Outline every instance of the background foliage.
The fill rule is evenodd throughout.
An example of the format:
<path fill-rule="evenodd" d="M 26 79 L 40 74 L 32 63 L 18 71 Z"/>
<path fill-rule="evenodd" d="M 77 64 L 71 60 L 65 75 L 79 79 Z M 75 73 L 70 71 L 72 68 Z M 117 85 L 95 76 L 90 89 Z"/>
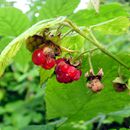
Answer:
<path fill-rule="evenodd" d="M 31 54 L 26 49 L 24 43 L 18 53 L 14 58 L 14 62 L 6 70 L 6 71 L 0 80 L 0 127 L 3 130 L 50 130 L 56 129 L 61 130 L 75 130 L 107 129 L 128 129 L 130 125 L 130 102 L 129 91 L 119 93 L 115 91 L 112 86 L 112 80 L 117 76 L 118 64 L 110 58 L 104 55 L 99 51 L 95 52 L 92 59 L 95 72 L 97 72 L 99 68 L 103 68 L 105 74 L 103 81 L 105 88 L 101 93 L 94 94 L 85 87 L 85 79 L 83 75 L 79 81 L 66 85 L 58 83 L 55 78 L 50 71 L 40 71 L 40 78 L 39 80 L 38 68 L 32 65 L 31 60 Z M 26 14 L 19 10 L 13 7 L 14 3 L 1 0 L 0 3 L 0 53 L 8 44 L 8 43 L 35 23 L 41 20 L 61 16 L 66 16 L 78 25 L 81 26 L 92 27 L 94 30 L 97 37 L 108 49 L 110 51 L 114 53 L 123 60 L 130 66 L 129 55 L 130 41 L 128 28 L 130 24 L 128 17 L 130 17 L 130 5 L 129 1 L 121 0 L 111 1 L 113 0 L 101 1 L 100 13 L 98 15 L 91 6 L 87 9 L 81 10 L 77 12 L 74 12 L 80 1 L 78 0 L 45 0 L 41 2 L 40 0 L 31 0 L 29 5 L 30 9 Z M 89 48 L 89 42 L 87 42 L 80 36 L 70 36 L 72 37 L 67 37 L 62 41 L 62 45 L 71 49 L 75 49 L 77 50 L 81 48 L 81 51 Z M 83 74 L 89 70 L 87 59 L 85 55 L 82 67 Z M 121 67 L 121 73 L 129 80 L 129 71 Z M 106 20 L 109 23 L 98 26 L 99 23 L 104 23 Z M 46 77 L 51 77 L 48 81 Z M 42 86 L 40 85 L 39 82 L 41 82 Z"/>

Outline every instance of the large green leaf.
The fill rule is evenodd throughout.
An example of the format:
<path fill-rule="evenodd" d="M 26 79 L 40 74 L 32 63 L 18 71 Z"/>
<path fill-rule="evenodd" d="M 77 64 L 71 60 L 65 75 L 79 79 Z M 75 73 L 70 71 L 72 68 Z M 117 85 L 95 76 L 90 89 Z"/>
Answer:
<path fill-rule="evenodd" d="M 0 8 L 0 35 L 5 36 L 16 36 L 23 32 L 24 31 L 28 28 L 30 23 L 29 20 L 26 15 L 22 13 L 23 12 L 15 8 L 11 7 L 3 7 L 5 8 Z"/>
<path fill-rule="evenodd" d="M 68 122 L 78 121 L 83 120 L 88 120 L 98 115 L 99 114 L 109 114 L 107 113 L 118 111 L 122 109 L 127 106 L 130 106 L 130 100 L 129 96 L 128 91 L 122 92 L 117 92 L 113 89 L 112 84 L 112 82 L 117 75 L 118 65 L 117 63 L 110 58 L 107 57 L 99 54 L 98 55 L 96 54 L 93 58 L 93 63 L 95 71 L 97 73 L 99 68 L 103 68 L 104 72 L 104 74 L 103 83 L 105 87 L 101 92 L 97 93 L 92 93 L 89 89 L 85 87 L 86 81 L 84 77 L 84 72 L 88 70 L 88 64 L 87 62 L 83 62 L 82 71 L 83 69 L 83 74 L 80 80 L 76 82 L 69 84 L 62 84 L 57 82 L 55 76 L 51 79 L 49 79 L 47 84 L 46 91 L 46 98 L 45 96 L 47 111 L 47 119 L 51 119 L 59 117 L 68 117 Z M 130 72 L 123 68 L 121 70 L 125 77 L 129 78 L 129 76 Z M 128 59 L 128 55 L 123 55 L 122 58 L 124 60 L 130 65 L 130 60 Z"/>
<path fill-rule="evenodd" d="M 42 68 L 39 69 L 40 77 L 40 82 L 41 86 L 47 79 L 48 81 L 48 78 L 50 78 L 54 72 L 54 69 L 48 70 L 46 70 Z"/>
<path fill-rule="evenodd" d="M 127 32 L 130 25 L 130 22 L 128 18 L 123 16 L 121 16 L 116 18 L 100 23 L 96 25 L 91 26 L 91 28 L 94 28 L 92 29 L 100 31 L 106 34 L 112 34 L 119 35 L 123 33 L 126 33 Z"/>
<path fill-rule="evenodd" d="M 19 69 L 21 72 L 26 72 L 28 68 L 28 65 L 30 64 L 28 64 L 31 60 L 31 54 L 26 48 L 24 42 L 23 44 L 16 56 L 14 58 L 14 63 L 15 61 L 14 65 L 16 65 Z"/>
<path fill-rule="evenodd" d="M 70 0 L 72 1 L 68 0 L 47 0 L 46 2 L 42 7 L 39 12 L 40 15 L 39 15 L 38 19 L 44 19 L 51 18 L 59 16 L 66 16 L 71 15 L 76 7 L 78 6 L 79 0 Z"/>
<path fill-rule="evenodd" d="M 76 13 L 71 16 L 72 21 L 73 21 L 79 25 L 82 26 L 88 26 L 86 27 L 93 25 L 106 21 L 112 19 L 116 17 L 123 16 L 128 16 L 128 15 L 124 8 L 119 4 L 118 3 L 112 4 L 114 3 L 110 4 L 104 5 L 101 6 L 98 14 L 94 12 L 96 11 L 92 10 L 82 10 Z"/>

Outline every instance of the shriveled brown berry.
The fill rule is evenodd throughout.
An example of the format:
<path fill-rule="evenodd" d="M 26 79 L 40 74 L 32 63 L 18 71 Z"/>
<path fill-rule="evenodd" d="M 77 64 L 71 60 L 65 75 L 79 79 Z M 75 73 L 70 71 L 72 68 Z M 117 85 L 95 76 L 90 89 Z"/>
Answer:
<path fill-rule="evenodd" d="M 95 75 L 93 70 L 91 68 L 90 71 L 85 73 L 85 76 L 87 79 L 86 87 L 90 89 L 94 92 L 98 92 L 102 90 L 104 87 L 103 83 L 101 81 L 103 74 L 103 70 L 101 69 L 100 68 L 99 72 Z"/>
<path fill-rule="evenodd" d="M 104 87 L 104 86 L 99 79 L 94 79 L 90 81 L 86 84 L 88 88 L 90 88 L 93 92 L 97 92 L 102 90 Z"/>
<path fill-rule="evenodd" d="M 127 88 L 126 84 L 114 83 L 113 86 L 115 90 L 115 91 L 120 92 L 122 92 L 126 90 Z"/>
<path fill-rule="evenodd" d="M 113 86 L 116 92 L 117 91 L 118 92 L 122 92 L 126 90 L 127 89 L 127 85 L 124 81 L 122 77 L 118 76 L 120 77 L 116 77 L 112 82 L 113 82 Z"/>
<path fill-rule="evenodd" d="M 27 38 L 26 43 L 26 47 L 29 51 L 33 52 L 36 48 L 37 50 L 42 43 L 43 45 L 45 41 L 43 37 L 38 35 L 33 35 L 35 36 L 31 36 Z"/>

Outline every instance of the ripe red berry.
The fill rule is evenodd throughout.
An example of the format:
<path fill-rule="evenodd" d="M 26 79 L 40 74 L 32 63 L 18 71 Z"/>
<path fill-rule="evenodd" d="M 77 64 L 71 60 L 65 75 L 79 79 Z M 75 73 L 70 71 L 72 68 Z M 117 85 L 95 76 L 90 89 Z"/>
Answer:
<path fill-rule="evenodd" d="M 71 66 L 70 65 L 67 72 L 69 76 L 73 79 L 76 74 L 77 70 L 76 72 L 77 69 L 75 67 Z"/>
<path fill-rule="evenodd" d="M 42 64 L 42 68 L 47 69 L 45 70 L 49 70 L 55 66 L 55 59 L 50 57 L 47 57 L 45 62 L 46 63 Z"/>
<path fill-rule="evenodd" d="M 75 80 L 78 80 L 79 79 L 81 75 L 81 71 L 76 68 L 68 63 L 67 64 L 65 60 L 60 58 L 60 60 L 59 58 L 56 62 L 57 64 L 55 70 L 57 81 L 61 83 L 69 83 Z"/>
<path fill-rule="evenodd" d="M 81 70 L 76 70 L 76 74 L 73 78 L 73 80 L 79 80 L 80 77 L 82 73 L 81 74 Z"/>
<path fill-rule="evenodd" d="M 32 55 L 32 60 L 35 65 L 40 65 L 45 63 L 46 59 L 46 58 L 42 50 L 40 49 L 38 49 L 34 51 Z"/>
<path fill-rule="evenodd" d="M 63 61 L 64 63 L 65 61 L 65 59 L 64 58 L 60 58 L 56 60 L 56 64 L 58 64 Z"/>
<path fill-rule="evenodd" d="M 58 82 L 63 83 L 68 83 L 72 82 L 71 78 L 69 77 L 70 76 L 65 73 L 61 73 L 63 74 L 57 74 L 56 77 Z"/>

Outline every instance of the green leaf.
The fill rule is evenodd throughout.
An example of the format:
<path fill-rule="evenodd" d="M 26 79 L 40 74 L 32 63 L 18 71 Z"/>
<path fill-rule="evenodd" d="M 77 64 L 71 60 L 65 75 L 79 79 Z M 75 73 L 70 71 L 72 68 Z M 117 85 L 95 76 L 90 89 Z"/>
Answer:
<path fill-rule="evenodd" d="M 26 49 L 25 44 L 24 42 L 23 44 L 16 56 L 14 58 L 14 63 L 15 61 L 14 65 L 16 65 L 19 69 L 21 72 L 26 72 L 28 69 L 29 62 L 31 61 L 31 53 Z"/>
<path fill-rule="evenodd" d="M 71 36 L 72 35 L 64 37 L 62 41 L 61 40 L 61 45 L 69 49 L 75 50 L 79 50 L 78 51 L 82 49 L 83 49 L 84 43 L 84 38 L 82 36 L 78 35 L 73 35 Z"/>
<path fill-rule="evenodd" d="M 123 16 L 128 16 L 128 15 L 124 8 L 118 3 L 111 3 L 113 4 L 102 5 L 100 8 L 100 10 L 98 14 L 94 12 L 96 11 L 92 10 L 83 10 L 79 11 L 71 16 L 70 19 L 71 17 L 72 21 L 81 26 L 85 26 L 89 27 L 89 26 L 97 24 L 108 20 L 112 19 L 116 17 Z"/>
<path fill-rule="evenodd" d="M 26 15 L 21 12 L 23 11 L 20 11 L 20 10 L 13 7 L 3 7 L 5 8 L 0 8 L 0 35 L 5 36 L 17 36 L 28 28 L 30 23 L 29 20 Z"/>
<path fill-rule="evenodd" d="M 54 19 L 44 20 L 37 23 L 30 28 L 26 31 L 20 35 L 12 41 L 10 42 L 8 46 L 6 46 L 4 50 L 1 52 L 0 59 L 0 76 L 2 75 L 6 67 L 11 61 L 12 59 L 16 54 L 19 50 L 22 45 L 22 43 L 25 43 L 26 38 L 28 38 L 30 36 L 34 35 L 34 34 L 42 32 L 45 28 L 48 28 L 56 25 L 62 23 L 65 19 L 65 17 L 60 17 L 56 19 Z M 26 58 L 25 56 L 24 58 Z"/>
<path fill-rule="evenodd" d="M 0 52 L 5 48 L 12 39 L 13 38 L 7 37 L 2 37 L 0 40 Z"/>
<path fill-rule="evenodd" d="M 91 28 L 93 28 L 95 30 L 101 31 L 103 33 L 108 34 L 112 34 L 119 35 L 123 33 L 126 33 L 127 32 L 130 25 L 130 22 L 128 18 L 126 17 L 121 16 L 101 23 L 100 23 L 96 25 L 91 26 Z"/>
<path fill-rule="evenodd" d="M 74 10 L 78 5 L 79 4 L 79 0 L 70 0 L 72 1 L 68 0 L 54 0 L 56 1 L 52 0 L 47 0 L 45 4 L 43 4 L 43 5 L 39 12 L 40 15 L 39 15 L 38 19 L 42 19 L 53 18 L 59 16 L 67 16 L 72 14 Z"/>
<path fill-rule="evenodd" d="M 92 59 L 95 72 L 96 74 L 98 72 L 99 68 L 103 68 L 104 73 L 103 82 L 103 83 L 105 87 L 101 92 L 97 93 L 93 93 L 87 88 L 86 87 L 86 80 L 84 77 L 84 73 L 89 70 L 88 64 L 84 60 L 82 68 L 83 74 L 80 80 L 79 81 L 68 84 L 62 84 L 57 82 L 55 76 L 51 79 L 49 79 L 46 88 L 46 98 L 45 96 L 47 111 L 47 119 L 51 119 L 59 117 L 68 117 L 68 122 L 78 121 L 83 120 L 88 120 L 100 114 L 108 114 L 111 112 L 113 112 L 121 110 L 125 107 L 126 107 L 130 106 L 130 101 L 128 91 L 121 92 L 117 92 L 113 89 L 112 82 L 114 78 L 118 75 L 118 64 L 110 58 L 102 55 L 96 54 L 95 54 Z M 121 72 L 125 77 L 129 78 L 129 71 L 123 68 L 121 68 Z M 130 60 L 128 59 L 128 55 L 121 55 L 122 59 L 126 61 L 126 63 L 130 65 Z M 61 130 L 63 130 L 62 128 L 61 126 Z"/>
<path fill-rule="evenodd" d="M 50 125 L 32 125 L 27 127 L 26 127 L 20 130 L 54 130 L 54 126 Z"/>
<path fill-rule="evenodd" d="M 42 68 L 39 69 L 40 77 L 40 82 L 41 86 L 47 79 L 48 81 L 48 78 L 50 78 L 54 72 L 54 69 L 48 70 L 46 70 Z"/>

